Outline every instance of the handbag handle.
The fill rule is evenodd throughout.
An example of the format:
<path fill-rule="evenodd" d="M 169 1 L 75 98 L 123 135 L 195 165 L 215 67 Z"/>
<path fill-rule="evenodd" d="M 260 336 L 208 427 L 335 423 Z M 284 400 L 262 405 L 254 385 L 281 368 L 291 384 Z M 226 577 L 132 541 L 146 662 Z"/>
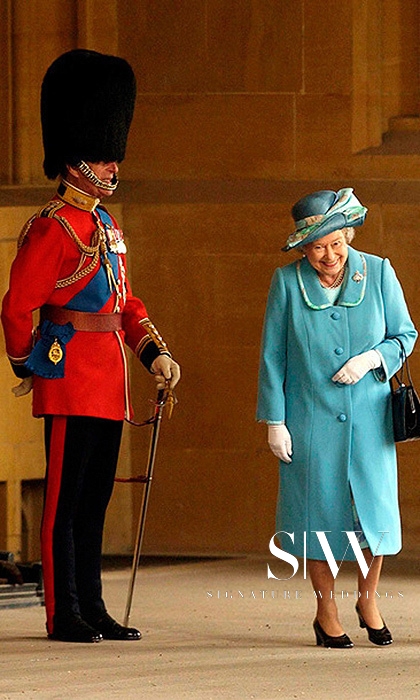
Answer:
<path fill-rule="evenodd" d="M 401 368 L 396 372 L 394 376 L 400 387 L 405 385 L 404 380 L 404 370 L 406 370 L 409 385 L 413 384 L 412 383 L 411 376 L 409 366 L 408 358 L 406 354 L 405 348 L 402 342 L 399 337 L 393 337 L 399 343 L 401 352 L 402 362 Z M 397 376 L 399 372 L 400 376 Z"/>

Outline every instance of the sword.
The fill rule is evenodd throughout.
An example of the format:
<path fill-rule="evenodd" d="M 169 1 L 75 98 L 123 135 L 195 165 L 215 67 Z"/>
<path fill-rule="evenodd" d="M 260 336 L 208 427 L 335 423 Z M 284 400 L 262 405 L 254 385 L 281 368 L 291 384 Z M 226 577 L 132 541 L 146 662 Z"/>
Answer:
<path fill-rule="evenodd" d="M 149 499 L 157 446 L 164 407 L 168 404 L 170 418 L 175 400 L 172 391 L 168 389 L 159 389 L 157 394 L 154 415 L 150 422 L 153 424 L 153 428 L 150 440 L 146 476 L 134 480 L 145 483 L 136 537 L 131 574 L 127 597 L 124 621 L 124 627 L 128 626 L 131 609 L 137 571 L 138 569 L 143 539 L 145 527 L 146 516 Z"/>

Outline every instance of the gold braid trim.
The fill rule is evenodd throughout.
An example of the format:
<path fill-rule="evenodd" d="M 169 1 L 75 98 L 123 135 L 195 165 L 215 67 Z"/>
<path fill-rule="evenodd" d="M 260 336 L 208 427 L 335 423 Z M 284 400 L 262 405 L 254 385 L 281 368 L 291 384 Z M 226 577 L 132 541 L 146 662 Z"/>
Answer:
<path fill-rule="evenodd" d="M 37 217 L 37 214 L 34 214 L 28 221 L 24 226 L 22 229 L 18 238 L 17 245 L 18 250 L 20 249 L 29 230 L 33 222 Z"/>
<path fill-rule="evenodd" d="M 81 253 L 82 254 L 78 265 L 76 269 L 71 275 L 56 282 L 55 288 L 60 289 L 71 285 L 91 273 L 95 268 L 98 262 L 100 254 L 101 233 L 98 227 L 94 232 L 91 240 L 92 245 L 88 246 L 82 242 L 69 222 L 57 213 L 65 204 L 63 201 L 51 200 L 48 204 L 44 206 L 34 215 L 29 220 L 22 229 L 18 239 L 18 250 L 21 246 L 35 219 L 44 217 L 48 218 L 52 218 L 58 221 L 72 239 Z M 86 267 L 82 267 L 87 257 L 92 257 L 91 261 Z"/>
<path fill-rule="evenodd" d="M 67 220 L 61 216 L 57 215 L 52 217 L 59 221 L 76 244 L 80 251 L 84 253 L 88 256 L 92 256 L 99 251 L 99 246 L 100 240 L 99 233 L 100 233 L 98 229 L 96 229 L 92 237 L 92 246 L 85 245 L 77 235 L 75 231 Z"/>
<path fill-rule="evenodd" d="M 170 353 L 167 345 L 163 338 L 150 319 L 147 318 L 138 322 L 144 327 L 148 334 L 147 336 L 144 336 L 135 349 L 135 353 L 138 357 L 145 345 L 151 340 L 156 344 L 160 353 L 166 353 L 170 356 Z"/>
<path fill-rule="evenodd" d="M 99 259 L 100 251 L 100 232 L 97 228 L 92 235 L 92 245 L 88 246 L 82 242 L 69 222 L 63 217 L 55 213 L 52 217 L 56 219 L 63 227 L 70 236 L 82 254 L 78 267 L 70 276 L 57 281 L 55 287 L 57 290 L 68 286 L 78 281 L 91 273 L 95 268 Z M 82 265 L 86 257 L 92 257 L 92 262 L 82 269 Z"/>
<path fill-rule="evenodd" d="M 70 276 L 57 281 L 54 289 L 61 289 L 67 287 L 83 278 L 92 272 L 95 268 L 97 264 L 99 257 L 99 251 L 97 251 L 92 260 L 91 263 L 84 268 L 80 269 L 85 259 L 85 256 L 82 256 L 78 267 L 74 273 Z"/>
<path fill-rule="evenodd" d="M 56 215 L 56 211 L 63 207 L 65 203 L 55 200 L 51 200 L 48 204 L 39 209 L 36 214 L 33 215 L 24 226 L 19 236 L 17 244 L 18 249 L 21 247 L 28 232 L 32 224 L 36 218 L 46 217 L 47 218 L 58 218 Z"/>
<path fill-rule="evenodd" d="M 55 216 L 54 218 L 59 221 L 76 244 L 82 254 L 77 269 L 68 277 L 57 281 L 55 287 L 56 289 L 60 289 L 70 285 L 78 281 L 92 272 L 95 268 L 99 259 L 100 251 L 100 233 L 98 229 L 95 230 L 92 237 L 92 245 L 88 246 L 83 243 L 78 236 L 67 220 L 60 216 Z M 92 261 L 86 267 L 82 268 L 83 264 L 87 257 L 92 257 Z"/>

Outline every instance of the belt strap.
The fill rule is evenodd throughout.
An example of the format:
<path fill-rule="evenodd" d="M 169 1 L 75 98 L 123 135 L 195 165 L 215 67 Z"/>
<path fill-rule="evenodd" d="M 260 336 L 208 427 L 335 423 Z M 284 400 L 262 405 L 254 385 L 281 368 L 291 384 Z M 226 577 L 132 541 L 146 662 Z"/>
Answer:
<path fill-rule="evenodd" d="M 117 331 L 122 329 L 122 313 L 105 313 L 85 312 L 77 311 L 56 306 L 46 305 L 41 308 L 41 320 L 48 320 L 61 325 L 71 322 L 76 331 L 105 332 Z"/>

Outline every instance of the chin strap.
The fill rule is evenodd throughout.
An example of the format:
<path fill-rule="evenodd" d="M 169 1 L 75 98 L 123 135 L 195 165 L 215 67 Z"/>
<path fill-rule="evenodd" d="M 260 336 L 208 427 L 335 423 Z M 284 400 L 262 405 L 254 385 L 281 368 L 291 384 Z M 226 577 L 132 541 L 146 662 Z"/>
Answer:
<path fill-rule="evenodd" d="M 113 175 L 113 178 L 111 183 L 100 180 L 86 162 L 82 160 L 76 166 L 81 173 L 91 182 L 96 186 L 109 191 L 113 191 L 117 188 L 118 184 L 118 179 L 116 174 Z"/>

